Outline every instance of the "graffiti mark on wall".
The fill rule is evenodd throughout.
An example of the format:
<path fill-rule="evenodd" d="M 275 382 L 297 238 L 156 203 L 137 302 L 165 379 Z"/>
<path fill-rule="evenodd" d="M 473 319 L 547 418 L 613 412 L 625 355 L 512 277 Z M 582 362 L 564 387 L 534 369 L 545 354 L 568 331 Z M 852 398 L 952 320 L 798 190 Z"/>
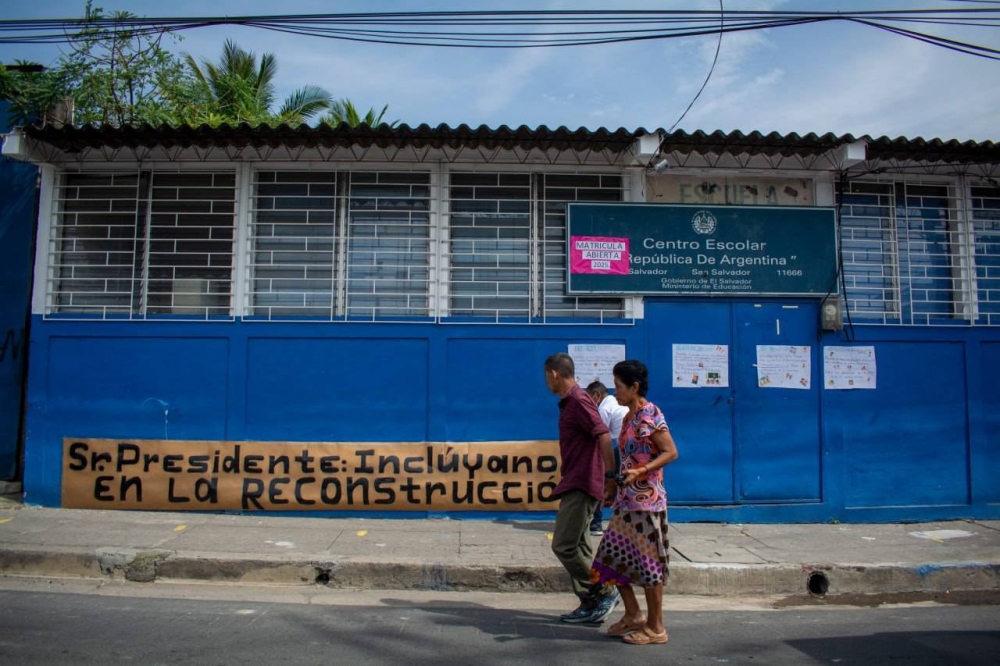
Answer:
<path fill-rule="evenodd" d="M 5 362 L 9 357 L 12 362 L 18 361 L 25 334 L 25 328 L 18 329 L 14 328 L 9 329 L 4 335 L 2 343 L 0 343 L 0 363 Z"/>

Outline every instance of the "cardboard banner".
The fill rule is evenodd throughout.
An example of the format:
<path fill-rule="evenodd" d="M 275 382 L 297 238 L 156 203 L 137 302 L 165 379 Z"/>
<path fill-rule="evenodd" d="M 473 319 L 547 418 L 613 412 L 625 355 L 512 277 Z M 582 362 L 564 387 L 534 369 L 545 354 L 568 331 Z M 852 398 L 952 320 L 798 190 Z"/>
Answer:
<path fill-rule="evenodd" d="M 312 443 L 83 439 L 65 438 L 63 444 L 62 507 L 91 509 L 295 511 L 323 510 L 442 511 L 541 511 L 559 508 L 551 494 L 560 479 L 557 441 L 448 443 Z"/>

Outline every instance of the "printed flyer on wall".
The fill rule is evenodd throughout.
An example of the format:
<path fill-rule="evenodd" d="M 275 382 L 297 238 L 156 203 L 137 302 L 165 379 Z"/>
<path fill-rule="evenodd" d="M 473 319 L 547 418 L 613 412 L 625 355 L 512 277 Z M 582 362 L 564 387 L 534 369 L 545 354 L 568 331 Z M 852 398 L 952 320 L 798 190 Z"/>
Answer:
<path fill-rule="evenodd" d="M 615 364 L 625 359 L 625 345 L 599 344 L 569 344 L 568 353 L 574 360 L 577 381 L 585 388 L 590 383 L 596 380 L 602 382 L 607 388 L 614 388 L 613 369 Z"/>
<path fill-rule="evenodd" d="M 762 388 L 810 389 L 811 384 L 811 346 L 758 345 L 756 349 L 757 355 L 757 363 L 758 385 Z"/>
<path fill-rule="evenodd" d="M 831 390 L 877 389 L 877 366 L 874 346 L 857 346 L 855 347 L 828 347 L 823 350 L 824 368 L 824 388 Z"/>
<path fill-rule="evenodd" d="M 673 386 L 678 388 L 729 387 L 729 345 L 693 344 L 672 344 Z"/>

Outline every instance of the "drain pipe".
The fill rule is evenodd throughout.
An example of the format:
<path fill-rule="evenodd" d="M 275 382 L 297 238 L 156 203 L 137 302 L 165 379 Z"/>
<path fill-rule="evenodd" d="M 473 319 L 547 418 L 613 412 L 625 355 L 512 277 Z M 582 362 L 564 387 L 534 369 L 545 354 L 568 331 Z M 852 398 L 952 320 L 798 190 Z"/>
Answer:
<path fill-rule="evenodd" d="M 808 577 L 806 585 L 808 591 L 810 595 L 818 597 L 824 597 L 829 590 L 830 585 L 828 577 L 825 573 L 816 571 L 811 573 Z"/>

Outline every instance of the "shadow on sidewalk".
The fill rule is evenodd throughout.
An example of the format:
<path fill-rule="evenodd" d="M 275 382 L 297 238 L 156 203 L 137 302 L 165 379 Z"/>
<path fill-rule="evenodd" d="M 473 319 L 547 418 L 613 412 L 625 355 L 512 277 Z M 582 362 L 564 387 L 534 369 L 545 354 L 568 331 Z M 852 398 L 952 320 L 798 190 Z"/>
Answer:
<path fill-rule="evenodd" d="M 610 652 L 620 650 L 618 642 L 604 636 L 600 628 L 581 625 L 569 625 L 559 622 L 556 613 L 544 614 L 521 609 L 498 609 L 474 603 L 437 600 L 418 601 L 393 598 L 382 598 L 382 609 L 360 607 L 327 614 L 299 610 L 290 617 L 276 618 L 267 628 L 274 631 L 275 622 L 290 624 L 287 633 L 276 637 L 275 641 L 290 640 L 304 645 L 304 650 L 330 649 L 329 658 L 320 663 L 406 664 L 410 666 L 453 664 L 468 664 L 479 666 L 495 663 L 516 664 L 595 664 L 612 663 Z M 368 659 L 358 660 L 357 654 L 368 654 Z M 287 663 L 306 663 L 292 657 Z M 602 658 L 600 650 L 608 650 L 610 655 Z"/>
<path fill-rule="evenodd" d="M 603 633 L 602 627 L 597 625 L 572 625 L 561 622 L 555 614 L 544 614 L 518 609 L 500 609 L 469 602 L 439 601 L 416 602 L 399 599 L 386 598 L 379 600 L 387 606 L 441 615 L 438 623 L 446 627 L 470 627 L 493 636 L 495 642 L 503 643 L 526 639 L 561 639 L 565 640 L 605 642 L 609 640 Z M 572 605 L 572 596 L 567 595 L 567 603 Z"/>
<path fill-rule="evenodd" d="M 497 519 L 490 522 L 499 525 L 503 525 L 512 527 L 516 529 L 545 532 L 552 532 L 556 523 L 551 521 L 531 522 L 508 520 L 510 519 Z"/>
<path fill-rule="evenodd" d="M 1000 664 L 1000 631 L 934 631 L 930 632 L 884 632 L 861 636 L 845 636 L 789 640 L 787 644 L 818 662 L 871 663 L 898 663 L 913 666 L 939 664 Z"/>

